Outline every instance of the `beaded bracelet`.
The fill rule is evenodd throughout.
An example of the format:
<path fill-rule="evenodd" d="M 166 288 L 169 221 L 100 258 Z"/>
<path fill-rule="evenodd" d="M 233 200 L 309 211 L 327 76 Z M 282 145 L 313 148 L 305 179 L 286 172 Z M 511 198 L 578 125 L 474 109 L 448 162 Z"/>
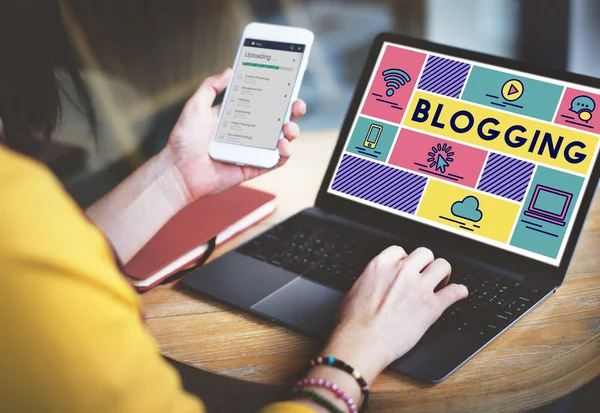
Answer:
<path fill-rule="evenodd" d="M 342 399 L 349 409 L 350 413 L 357 413 L 358 410 L 354 401 L 340 388 L 335 384 L 325 380 L 321 379 L 310 378 L 306 378 L 297 382 L 294 386 L 296 388 L 303 388 L 311 386 L 323 388 L 328 390 L 336 395 L 336 397 Z"/>
<path fill-rule="evenodd" d="M 369 394 L 368 385 L 366 381 L 362 376 L 360 372 L 344 362 L 332 356 L 326 357 L 316 357 L 310 361 L 310 366 L 313 367 L 320 365 L 323 366 L 330 366 L 344 371 L 352 376 L 356 380 L 360 387 L 363 395 L 363 403 L 360 412 L 365 412 L 368 404 Z"/>
<path fill-rule="evenodd" d="M 303 388 L 294 388 L 293 393 L 308 397 L 316 403 L 330 411 L 332 413 L 345 413 L 340 409 L 333 403 L 326 398 L 315 392 L 309 389 Z"/>

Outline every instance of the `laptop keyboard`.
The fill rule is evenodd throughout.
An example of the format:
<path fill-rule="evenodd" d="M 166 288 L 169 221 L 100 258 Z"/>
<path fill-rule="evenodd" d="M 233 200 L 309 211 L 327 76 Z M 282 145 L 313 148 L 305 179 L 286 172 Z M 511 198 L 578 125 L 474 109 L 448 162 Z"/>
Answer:
<path fill-rule="evenodd" d="M 540 300 L 546 294 L 539 290 L 514 281 L 505 277 L 500 277 L 475 270 L 469 270 L 457 268 L 451 276 L 450 282 L 465 284 L 470 292 L 468 298 L 460 301 L 448 308 L 434 325 L 433 330 L 448 328 L 463 332 L 473 333 L 478 336 L 490 338 L 496 335 Z"/>
<path fill-rule="evenodd" d="M 343 292 L 348 292 L 371 259 L 387 247 L 394 244 L 393 240 L 331 222 L 311 215 L 299 214 L 272 228 L 256 238 L 238 248 L 237 252 L 282 268 Z M 469 290 L 468 298 L 457 303 L 447 309 L 430 330 L 451 329 L 488 338 L 492 338 L 543 297 L 544 293 L 507 278 L 485 273 L 474 269 L 464 269 L 454 264 L 450 282 L 465 284 Z M 410 251 L 417 247 L 403 244 L 404 250 Z"/>
<path fill-rule="evenodd" d="M 297 215 L 274 227 L 248 243 L 240 247 L 237 251 L 241 253 L 284 269 L 329 286 L 345 293 L 351 288 L 371 259 L 392 243 L 388 240 L 309 215 Z"/>

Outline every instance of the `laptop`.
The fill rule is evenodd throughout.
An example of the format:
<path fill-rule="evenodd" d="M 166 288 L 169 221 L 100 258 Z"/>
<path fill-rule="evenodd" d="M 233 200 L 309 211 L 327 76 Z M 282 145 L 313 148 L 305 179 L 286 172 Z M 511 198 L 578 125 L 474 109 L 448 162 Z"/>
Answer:
<path fill-rule="evenodd" d="M 463 283 L 469 288 L 469 297 L 449 307 L 412 350 L 388 367 L 425 383 L 439 383 L 554 293 L 563 281 L 598 182 L 600 126 L 600 80 L 392 34 L 381 34 L 375 39 L 351 103 L 328 168 L 314 204 L 211 263 L 192 272 L 182 283 L 191 290 L 322 340 L 330 334 L 340 303 L 370 260 L 389 245 L 401 245 L 407 252 L 424 245 L 452 263 L 451 282 Z"/>

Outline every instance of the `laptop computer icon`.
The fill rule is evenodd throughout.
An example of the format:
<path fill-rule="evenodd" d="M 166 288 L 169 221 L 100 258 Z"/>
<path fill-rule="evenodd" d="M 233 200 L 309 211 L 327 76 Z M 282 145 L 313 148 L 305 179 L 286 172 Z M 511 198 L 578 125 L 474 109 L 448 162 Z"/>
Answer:
<path fill-rule="evenodd" d="M 470 295 L 447 310 L 412 350 L 391 364 L 389 368 L 430 384 L 444 379 L 555 292 L 564 279 L 600 174 L 598 155 L 600 135 L 552 122 L 565 88 L 577 88 L 579 83 L 600 90 L 598 80 L 561 72 L 540 70 L 516 61 L 476 53 L 392 34 L 381 34 L 373 44 L 314 204 L 182 279 L 182 286 L 263 318 L 323 340 L 331 333 L 339 305 L 371 259 L 390 245 L 401 245 L 408 253 L 423 245 L 450 262 L 453 270 L 450 281 L 467 285 Z M 506 104 L 489 99 L 500 95 L 505 84 L 518 84 L 522 93 Z M 386 80 L 387 69 L 403 70 L 414 80 L 399 86 Z"/>
<path fill-rule="evenodd" d="M 524 213 L 526 216 L 534 218 L 553 224 L 561 226 L 565 226 L 565 220 L 573 195 L 572 193 L 567 192 L 539 184 L 535 188 L 533 195 L 528 208 Z"/>

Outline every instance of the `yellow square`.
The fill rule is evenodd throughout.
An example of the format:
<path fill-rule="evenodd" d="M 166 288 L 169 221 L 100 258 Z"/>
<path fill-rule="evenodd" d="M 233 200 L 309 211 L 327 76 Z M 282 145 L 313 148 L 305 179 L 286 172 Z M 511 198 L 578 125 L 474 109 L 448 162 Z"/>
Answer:
<path fill-rule="evenodd" d="M 418 216 L 455 228 L 468 234 L 475 234 L 508 244 L 509 238 L 520 208 L 518 204 L 468 189 L 430 179 L 421 203 L 417 212 Z"/>

